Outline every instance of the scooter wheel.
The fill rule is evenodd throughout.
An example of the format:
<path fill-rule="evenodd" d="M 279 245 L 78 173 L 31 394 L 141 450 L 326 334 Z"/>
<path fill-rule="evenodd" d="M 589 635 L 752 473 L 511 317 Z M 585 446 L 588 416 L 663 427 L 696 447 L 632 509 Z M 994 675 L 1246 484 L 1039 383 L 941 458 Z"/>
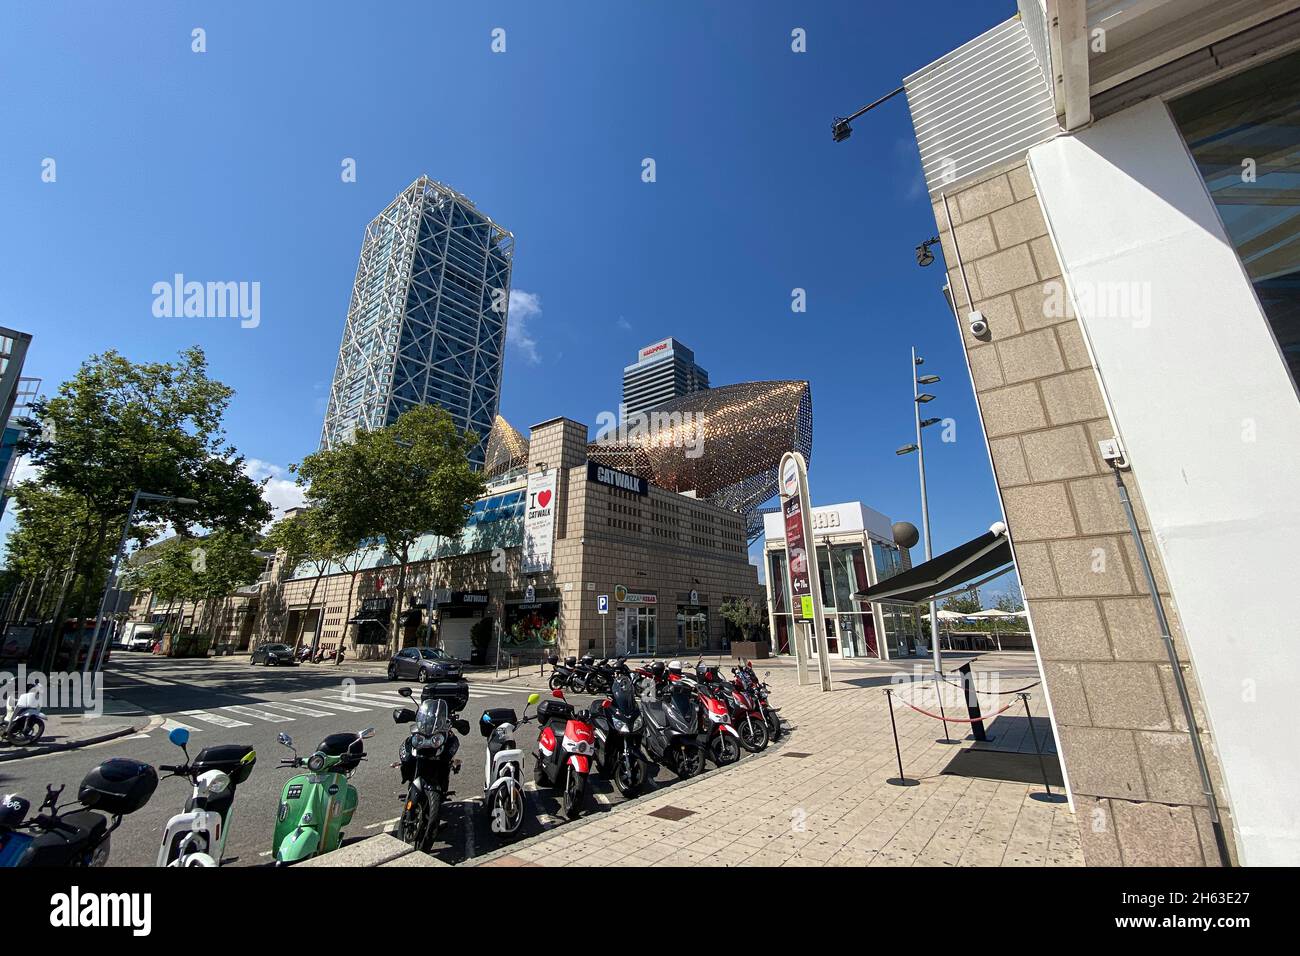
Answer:
<path fill-rule="evenodd" d="M 566 780 L 562 811 L 567 820 L 574 821 L 582 812 L 586 788 L 586 775 L 578 773 L 569 767 L 566 774 Z"/>
<path fill-rule="evenodd" d="M 553 674 L 550 678 L 548 684 L 551 690 L 560 689 L 564 686 L 564 681 L 560 674 Z"/>
<path fill-rule="evenodd" d="M 45 730 L 45 726 L 44 722 L 37 718 L 32 718 L 27 721 L 23 727 L 16 735 L 17 742 L 22 745 L 29 745 L 37 743 L 43 735 Z"/>

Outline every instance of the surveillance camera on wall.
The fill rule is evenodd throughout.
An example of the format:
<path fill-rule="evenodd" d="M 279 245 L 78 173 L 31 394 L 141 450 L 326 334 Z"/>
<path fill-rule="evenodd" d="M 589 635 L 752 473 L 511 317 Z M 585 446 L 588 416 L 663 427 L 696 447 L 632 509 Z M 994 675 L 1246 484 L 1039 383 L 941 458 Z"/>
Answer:
<path fill-rule="evenodd" d="M 982 338 L 987 336 L 989 332 L 989 327 L 981 312 L 975 311 L 968 315 L 968 326 L 971 334 L 977 338 Z"/>

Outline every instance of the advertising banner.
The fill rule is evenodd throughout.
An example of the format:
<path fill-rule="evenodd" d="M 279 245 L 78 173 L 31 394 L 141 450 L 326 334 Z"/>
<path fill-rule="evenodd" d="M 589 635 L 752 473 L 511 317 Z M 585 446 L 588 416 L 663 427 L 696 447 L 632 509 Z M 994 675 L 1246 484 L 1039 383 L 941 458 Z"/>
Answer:
<path fill-rule="evenodd" d="M 557 469 L 529 474 L 524 527 L 524 536 L 521 571 L 525 574 L 537 573 L 550 571 L 552 567 L 556 498 Z"/>
<path fill-rule="evenodd" d="M 804 534 L 804 519 L 800 499 L 797 495 L 783 500 L 782 507 L 785 524 L 785 534 L 793 605 L 802 619 L 814 620 L 814 612 L 808 550 Z"/>

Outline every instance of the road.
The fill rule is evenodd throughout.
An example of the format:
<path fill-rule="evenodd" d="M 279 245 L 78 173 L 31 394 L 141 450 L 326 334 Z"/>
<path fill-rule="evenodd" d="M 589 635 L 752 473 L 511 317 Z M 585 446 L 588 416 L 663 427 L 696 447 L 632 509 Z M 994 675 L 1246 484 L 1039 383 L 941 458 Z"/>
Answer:
<path fill-rule="evenodd" d="M 182 754 L 167 738 L 172 727 L 183 726 L 191 730 L 190 756 L 207 746 L 232 742 L 254 746 L 258 759 L 253 775 L 239 787 L 223 865 L 265 865 L 271 861 L 271 840 L 281 787 L 294 772 L 276 765 L 289 752 L 276 741 L 281 732 L 289 734 L 300 753 L 308 755 L 327 734 L 376 727 L 376 735 L 366 743 L 367 758 L 351 778 L 359 793 L 359 806 L 345 835 L 345 843 L 391 830 L 400 811 L 401 791 L 398 771 L 390 766 L 409 728 L 393 723 L 392 709 L 403 702 L 395 690 L 404 685 L 358 671 L 341 673 L 330 664 L 271 668 L 221 659 L 176 660 L 118 651 L 105 672 L 105 689 L 110 696 L 145 714 L 159 716 L 149 732 L 77 750 L 0 763 L 0 793 L 20 792 L 38 806 L 47 784 L 67 784 L 66 800 L 89 770 L 111 756 L 131 757 L 154 765 L 178 763 Z M 485 708 L 509 706 L 522 713 L 528 695 L 536 690 L 546 693 L 541 679 L 523 677 L 524 686 L 470 681 L 471 697 L 465 716 L 472 732 L 460 741 L 461 773 L 456 777 L 433 856 L 452 865 L 500 847 L 479 809 L 486 745 L 474 722 Z M 181 809 L 191 790 L 187 780 L 164 778 L 148 805 L 125 819 L 113 838 L 111 865 L 153 866 L 165 820 Z M 530 809 L 523 836 L 563 824 L 557 795 L 531 784 L 531 756 L 525 764 Z M 587 813 L 606 811 L 622 799 L 608 781 L 593 778 Z M 535 740 L 535 725 L 527 725 L 517 737 L 527 756 Z M 655 787 L 669 786 L 676 778 L 660 769 Z M 577 707 L 586 706 L 591 697 L 570 696 Z"/>

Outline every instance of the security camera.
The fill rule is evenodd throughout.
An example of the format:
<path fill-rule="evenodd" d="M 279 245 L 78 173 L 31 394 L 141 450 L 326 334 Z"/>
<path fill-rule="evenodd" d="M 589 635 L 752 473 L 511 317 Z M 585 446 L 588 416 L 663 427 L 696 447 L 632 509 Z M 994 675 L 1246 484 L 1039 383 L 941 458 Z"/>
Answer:
<path fill-rule="evenodd" d="M 975 311 L 968 315 L 969 329 L 971 334 L 977 338 L 983 338 L 989 333 L 989 327 L 981 312 Z"/>

